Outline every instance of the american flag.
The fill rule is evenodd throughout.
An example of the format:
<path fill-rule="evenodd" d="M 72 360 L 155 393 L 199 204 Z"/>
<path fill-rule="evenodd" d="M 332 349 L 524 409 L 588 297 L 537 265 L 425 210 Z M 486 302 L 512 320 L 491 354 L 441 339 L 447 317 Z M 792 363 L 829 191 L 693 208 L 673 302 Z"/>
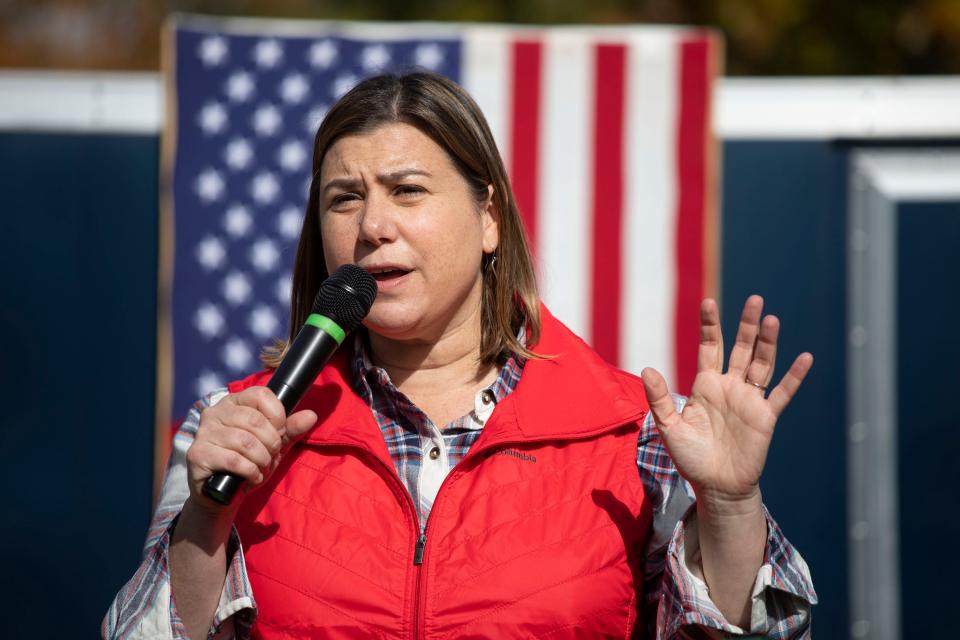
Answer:
<path fill-rule="evenodd" d="M 330 105 L 362 78 L 383 72 L 424 68 L 447 75 L 465 87 L 483 108 L 507 166 L 535 253 L 543 296 L 551 310 L 611 362 L 635 373 L 648 364 L 659 368 L 678 391 L 689 390 L 696 363 L 698 300 L 716 289 L 715 163 L 710 125 L 711 88 L 719 55 L 719 39 L 708 31 L 675 27 L 568 27 L 542 28 L 456 24 L 390 24 L 228 19 L 179 16 L 169 26 L 166 52 L 170 110 L 165 141 L 165 165 L 172 170 L 173 260 L 161 268 L 173 272 L 171 316 L 173 341 L 172 418 L 182 417 L 195 398 L 259 368 L 258 353 L 273 337 L 286 337 L 292 263 L 308 188 L 313 134 Z"/>

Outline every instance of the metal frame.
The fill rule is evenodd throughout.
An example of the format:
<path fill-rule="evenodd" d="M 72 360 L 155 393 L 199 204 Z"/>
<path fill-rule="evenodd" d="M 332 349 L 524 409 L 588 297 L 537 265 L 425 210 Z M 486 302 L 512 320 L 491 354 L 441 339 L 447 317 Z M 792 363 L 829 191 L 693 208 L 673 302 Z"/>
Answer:
<path fill-rule="evenodd" d="M 960 199 L 960 151 L 954 150 L 859 151 L 853 154 L 851 165 L 848 231 L 847 397 L 849 426 L 847 475 L 849 558 L 850 637 L 880 640 L 896 640 L 901 637 L 898 514 L 897 424 L 897 356 L 896 333 L 897 218 L 900 203 Z"/>

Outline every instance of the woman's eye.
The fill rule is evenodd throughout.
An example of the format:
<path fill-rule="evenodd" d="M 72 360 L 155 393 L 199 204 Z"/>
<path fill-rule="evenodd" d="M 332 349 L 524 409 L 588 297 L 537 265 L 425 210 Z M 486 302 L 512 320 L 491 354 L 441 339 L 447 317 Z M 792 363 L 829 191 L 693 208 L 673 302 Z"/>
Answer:
<path fill-rule="evenodd" d="M 358 199 L 360 197 L 354 193 L 342 193 L 344 194 L 339 194 L 333 197 L 331 201 L 331 206 L 334 207 L 345 204 L 351 201 Z"/>
<path fill-rule="evenodd" d="M 424 188 L 417 185 L 400 185 L 395 188 L 395 193 L 402 196 L 416 195 L 421 194 L 425 192 Z"/>

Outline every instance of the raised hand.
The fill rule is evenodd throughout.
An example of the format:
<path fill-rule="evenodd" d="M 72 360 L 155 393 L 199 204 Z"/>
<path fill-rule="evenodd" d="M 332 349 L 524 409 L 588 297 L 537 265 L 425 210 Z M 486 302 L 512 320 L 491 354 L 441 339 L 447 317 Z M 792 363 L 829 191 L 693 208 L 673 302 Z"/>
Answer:
<path fill-rule="evenodd" d="M 680 414 L 676 412 L 665 381 L 660 373 L 648 367 L 642 373 L 648 399 L 664 442 L 680 474 L 691 483 L 699 499 L 729 503 L 756 498 L 759 494 L 759 482 L 776 422 L 798 389 L 813 363 L 812 354 L 801 353 L 777 386 L 766 396 L 767 388 L 773 376 L 780 320 L 770 315 L 762 318 L 763 299 L 755 294 L 746 301 L 726 373 L 723 372 L 724 350 L 717 304 L 712 298 L 704 300 L 700 309 L 701 323 L 698 369 L 689 401 Z"/>

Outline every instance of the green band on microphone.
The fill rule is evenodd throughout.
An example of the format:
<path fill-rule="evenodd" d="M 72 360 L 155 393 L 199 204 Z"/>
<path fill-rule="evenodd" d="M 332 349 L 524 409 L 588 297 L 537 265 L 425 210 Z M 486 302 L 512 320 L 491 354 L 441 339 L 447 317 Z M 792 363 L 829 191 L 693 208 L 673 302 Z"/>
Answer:
<path fill-rule="evenodd" d="M 328 317 L 318 314 L 310 314 L 306 320 L 305 324 L 314 326 L 324 331 L 336 340 L 341 345 L 346 335 L 341 327 Z"/>

